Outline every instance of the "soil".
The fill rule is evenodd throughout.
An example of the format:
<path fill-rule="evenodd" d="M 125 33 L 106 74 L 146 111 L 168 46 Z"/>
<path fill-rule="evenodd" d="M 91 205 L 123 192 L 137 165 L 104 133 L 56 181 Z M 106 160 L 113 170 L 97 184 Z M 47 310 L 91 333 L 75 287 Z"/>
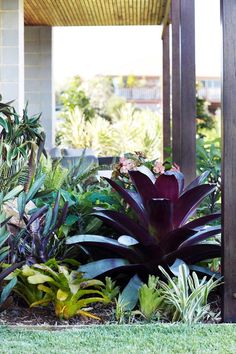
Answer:
<path fill-rule="evenodd" d="M 53 306 L 30 308 L 25 306 L 21 303 L 17 303 L 11 302 L 5 310 L 0 313 L 0 325 L 21 326 L 32 328 L 44 328 L 53 330 L 65 328 L 70 326 L 74 327 L 88 325 L 96 325 L 116 323 L 115 316 L 115 305 L 110 304 L 106 306 L 98 303 L 89 308 L 92 314 L 99 316 L 100 320 L 90 318 L 83 316 L 76 316 L 68 320 L 61 320 L 55 316 Z M 221 302 L 219 296 L 214 296 L 211 300 L 211 312 L 216 315 L 220 313 L 220 308 Z M 206 319 L 206 323 L 217 323 L 221 322 L 221 318 L 217 316 L 218 317 Z M 143 322 L 142 319 L 135 316 L 129 323 L 139 323 Z M 164 322 L 168 322 L 167 318 Z"/>
<path fill-rule="evenodd" d="M 30 308 L 21 306 L 13 303 L 10 307 L 0 313 L 0 325 L 7 325 L 14 326 L 18 325 L 29 326 L 69 326 L 88 325 L 95 324 L 97 325 L 106 323 L 106 324 L 114 322 L 114 311 L 113 306 L 107 306 L 105 307 L 98 304 L 91 308 L 91 313 L 101 318 L 101 320 L 94 319 L 83 316 L 76 316 L 67 321 L 58 319 L 55 315 L 53 307 L 48 306 L 46 307 L 39 307 L 30 309 Z"/>

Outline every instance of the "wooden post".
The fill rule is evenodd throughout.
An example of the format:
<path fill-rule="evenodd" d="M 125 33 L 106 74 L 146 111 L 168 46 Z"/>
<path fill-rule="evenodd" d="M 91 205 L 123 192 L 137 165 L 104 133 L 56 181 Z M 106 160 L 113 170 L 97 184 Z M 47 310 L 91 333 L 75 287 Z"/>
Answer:
<path fill-rule="evenodd" d="M 222 136 L 223 146 L 222 179 L 223 211 L 222 209 L 223 223 L 223 232 L 222 241 L 223 249 L 222 254 L 224 281 L 223 316 L 224 322 L 236 322 L 236 105 L 235 101 L 236 93 L 236 6 L 236 0 L 221 0 L 221 15 L 223 34 L 223 50 L 222 105 L 222 128 L 223 126 Z"/>
<path fill-rule="evenodd" d="M 180 67 L 180 0 L 172 1 L 171 15 L 172 37 L 172 146 L 173 162 L 174 162 L 181 166 L 181 104 Z"/>
<path fill-rule="evenodd" d="M 172 2 L 172 139 L 173 161 L 179 165 L 185 176 L 186 183 L 190 182 L 195 177 L 196 171 L 196 94 L 195 81 L 196 81 L 195 70 L 195 0 L 176 0 Z"/>
<path fill-rule="evenodd" d="M 196 176 L 196 85 L 195 62 L 195 0 L 181 0 L 180 16 L 181 26 L 181 35 L 180 39 L 181 55 L 181 169 L 185 176 L 187 184 Z"/>
<path fill-rule="evenodd" d="M 167 157 L 169 157 L 169 152 L 165 150 L 171 147 L 171 139 L 170 116 L 170 45 L 169 30 L 169 26 L 168 24 L 164 30 L 163 37 L 163 70 L 162 77 L 163 81 L 162 86 L 163 93 L 162 97 L 163 107 L 163 156 L 164 162 Z"/>

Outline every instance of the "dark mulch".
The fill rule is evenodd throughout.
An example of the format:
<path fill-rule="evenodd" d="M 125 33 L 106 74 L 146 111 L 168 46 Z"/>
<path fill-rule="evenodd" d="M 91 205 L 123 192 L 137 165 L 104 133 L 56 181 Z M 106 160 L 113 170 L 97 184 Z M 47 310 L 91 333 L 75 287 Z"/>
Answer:
<path fill-rule="evenodd" d="M 110 304 L 106 306 L 98 303 L 90 308 L 91 313 L 99 317 L 100 317 L 101 321 L 83 316 L 76 316 L 68 320 L 61 320 L 55 316 L 53 306 L 30 308 L 25 306 L 25 304 L 11 301 L 8 305 L 6 309 L 0 313 L 0 325 L 8 325 L 12 326 L 21 325 L 30 327 L 33 326 L 41 326 L 45 327 L 50 326 L 55 326 L 55 330 L 57 326 L 74 326 L 93 325 L 117 323 L 115 319 L 115 305 Z M 221 299 L 219 295 L 210 296 L 211 308 L 212 314 L 219 314 L 221 305 Z M 222 321 L 219 315 L 217 318 L 209 318 L 205 321 L 208 323 L 218 323 Z M 144 322 L 142 318 L 133 317 L 130 323 L 139 323 Z M 164 322 L 168 322 L 167 318 Z"/>
<path fill-rule="evenodd" d="M 113 306 L 107 306 L 105 307 L 99 304 L 95 305 L 91 310 L 91 313 L 101 318 L 101 321 L 82 316 L 76 316 L 67 321 L 58 319 L 55 315 L 53 307 L 48 306 L 46 307 L 29 308 L 20 306 L 16 304 L 12 304 L 10 307 L 0 313 L 0 325 L 16 325 L 35 326 L 39 325 L 50 326 L 56 326 L 79 325 L 85 325 L 110 323 L 114 322 L 114 311 Z"/>

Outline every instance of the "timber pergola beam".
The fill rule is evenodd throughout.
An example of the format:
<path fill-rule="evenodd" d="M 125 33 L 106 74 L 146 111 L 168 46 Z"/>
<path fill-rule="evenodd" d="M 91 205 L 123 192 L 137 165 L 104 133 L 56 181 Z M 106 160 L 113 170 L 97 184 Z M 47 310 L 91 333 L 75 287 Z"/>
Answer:
<path fill-rule="evenodd" d="M 222 169 L 222 202 L 223 208 L 222 212 L 223 220 L 222 254 L 224 282 L 223 317 L 224 322 L 236 322 L 236 100 L 236 31 L 236 0 L 221 0 L 221 15 L 223 34 L 223 54 L 222 87 L 222 133 L 223 149 L 222 154 L 223 158 Z"/>
<path fill-rule="evenodd" d="M 236 322 L 236 203 L 236 105 L 235 101 L 236 91 L 236 0 L 221 0 L 221 15 L 223 36 L 222 89 L 222 200 L 222 260 L 224 280 L 224 287 L 222 313 L 223 322 Z M 172 102 L 170 102 L 172 109 L 172 137 L 173 159 L 181 168 L 189 178 L 195 174 L 195 146 L 196 142 L 195 121 L 195 74 L 194 15 L 194 0 L 173 0 L 172 5 L 171 17 L 172 43 Z M 164 136 L 168 137 L 170 126 L 170 118 L 167 113 L 170 108 L 166 98 L 164 108 Z M 169 32 L 164 32 L 163 39 L 164 59 L 164 66 L 168 68 L 168 60 L 169 50 L 165 42 Z M 168 81 L 164 80 L 163 92 L 168 92 Z M 168 74 L 164 73 L 167 79 Z"/>

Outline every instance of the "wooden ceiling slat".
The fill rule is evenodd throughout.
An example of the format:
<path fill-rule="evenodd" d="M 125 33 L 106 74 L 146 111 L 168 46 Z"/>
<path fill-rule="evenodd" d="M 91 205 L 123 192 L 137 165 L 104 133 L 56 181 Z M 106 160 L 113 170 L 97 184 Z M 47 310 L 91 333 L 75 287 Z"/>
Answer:
<path fill-rule="evenodd" d="M 83 0 L 82 5 L 82 7 L 86 10 L 87 20 L 89 23 L 93 22 L 95 26 L 96 24 L 97 26 L 97 24 L 93 17 L 93 14 L 91 13 L 89 1 L 85 0 Z M 98 12 L 100 12 L 100 9 L 98 9 Z"/>
<path fill-rule="evenodd" d="M 80 18 L 81 24 L 82 26 L 86 25 L 86 21 L 83 14 L 82 9 L 81 1 L 80 0 L 79 5 L 77 0 L 72 0 L 72 3 L 71 10 L 73 14 L 77 14 L 77 17 Z"/>
<path fill-rule="evenodd" d="M 80 26 L 117 25 L 159 25 L 162 23 L 166 8 L 167 0 L 24 0 L 25 24 L 28 25 L 40 25 L 63 26 Z"/>
<path fill-rule="evenodd" d="M 107 24 L 110 25 L 114 25 L 114 21 L 113 21 L 111 9 L 110 5 L 110 1 L 108 0 L 104 0 L 106 1 L 102 1 L 102 5 L 104 8 L 105 16 L 103 18 L 103 22 L 105 18 L 106 20 L 107 18 Z"/>
<path fill-rule="evenodd" d="M 106 18 L 107 16 L 107 21 L 109 21 L 110 20 L 108 15 L 107 13 L 107 9 L 106 5 L 103 1 L 99 0 L 98 3 L 99 4 L 97 10 L 97 12 L 99 15 L 100 22 L 103 23 L 105 17 Z"/>
<path fill-rule="evenodd" d="M 159 6 L 157 16 L 158 20 L 159 19 L 161 14 L 162 8 L 162 4 L 163 0 L 159 0 Z"/>
<path fill-rule="evenodd" d="M 100 26 L 101 24 L 101 17 L 99 13 L 96 12 L 98 11 L 94 11 L 95 22 L 97 26 Z M 96 8 L 98 7 L 97 0 L 95 0 L 93 5 L 92 7 L 90 3 L 90 11 L 93 12 L 93 6 L 97 7 Z M 101 15 L 103 15 L 103 10 L 101 7 Z"/>
<path fill-rule="evenodd" d="M 74 0 L 72 0 L 70 5 L 69 7 L 67 2 L 66 6 L 66 10 L 64 14 L 63 14 L 65 19 L 65 16 L 68 22 L 71 18 L 72 19 L 72 23 L 75 15 L 75 14 L 79 13 L 79 11 L 80 5 L 76 6 L 75 7 L 75 3 Z M 63 1 L 60 0 L 60 6 L 63 6 Z M 83 20 L 82 18 L 81 20 Z"/>
<path fill-rule="evenodd" d="M 122 18 L 121 11 L 121 7 L 120 0 L 112 0 L 113 8 L 114 6 L 115 16 L 114 14 L 115 18 L 116 25 L 122 25 L 121 16 Z"/>
<path fill-rule="evenodd" d="M 140 16 L 138 20 L 139 20 L 141 25 L 143 25 L 142 11 L 143 11 L 142 7 L 142 3 L 143 2 L 139 1 L 139 16 Z"/>
<path fill-rule="evenodd" d="M 157 2 L 154 0 L 153 0 L 152 9 L 152 20 L 154 23 L 157 17 Z"/>
<path fill-rule="evenodd" d="M 99 20 L 99 25 L 102 25 L 103 21 L 104 16 L 105 18 L 105 14 L 104 10 L 105 11 L 103 6 L 101 6 L 101 2 L 100 0 L 96 0 L 95 2 L 95 6 L 96 8 L 100 8 L 101 9 L 97 16 L 98 16 Z"/>
<path fill-rule="evenodd" d="M 139 16 L 139 6 L 137 6 L 137 0 L 134 0 L 134 5 L 132 5 L 136 7 L 134 8 L 136 8 L 134 21 L 135 21 L 135 25 L 137 25 Z"/>
<path fill-rule="evenodd" d="M 145 5 L 147 6 L 143 6 L 144 21 L 144 23 L 148 24 L 148 6 L 149 2 Z"/>
<path fill-rule="evenodd" d="M 148 23 L 146 24 L 151 25 L 151 6 L 152 0 L 151 0 L 148 2 L 147 11 L 147 21 Z"/>
<path fill-rule="evenodd" d="M 60 19 L 63 19 L 63 21 L 69 21 L 70 19 L 71 18 L 69 13 L 67 12 L 69 11 L 67 1 L 65 5 L 64 11 L 59 12 L 58 14 L 57 9 L 55 6 L 52 10 L 53 10 L 53 14 L 57 20 L 58 21 L 60 21 Z M 58 5 L 59 7 L 63 6 L 63 1 L 59 0 L 58 1 Z"/>

